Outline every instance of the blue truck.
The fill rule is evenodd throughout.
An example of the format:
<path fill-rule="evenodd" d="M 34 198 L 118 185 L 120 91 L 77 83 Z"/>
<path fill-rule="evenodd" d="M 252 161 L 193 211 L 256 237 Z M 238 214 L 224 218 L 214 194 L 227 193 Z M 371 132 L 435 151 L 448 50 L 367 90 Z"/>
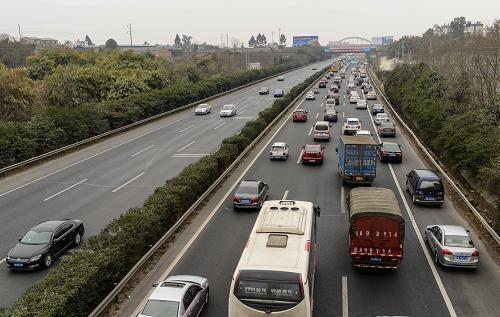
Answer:
<path fill-rule="evenodd" d="M 338 157 L 338 170 L 344 184 L 348 183 L 359 184 L 371 184 L 376 176 L 377 152 L 377 143 L 369 136 L 341 136 L 339 140 L 339 145 L 337 149 Z"/>

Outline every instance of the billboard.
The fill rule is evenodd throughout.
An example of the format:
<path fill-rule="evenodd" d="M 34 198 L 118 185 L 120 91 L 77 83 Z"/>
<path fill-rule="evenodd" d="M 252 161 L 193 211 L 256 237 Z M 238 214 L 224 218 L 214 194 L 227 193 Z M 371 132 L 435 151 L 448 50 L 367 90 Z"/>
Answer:
<path fill-rule="evenodd" d="M 393 43 L 393 36 L 378 36 L 376 37 L 372 37 L 372 43 L 376 45 L 388 45 L 392 43 Z"/>
<path fill-rule="evenodd" d="M 306 45 L 319 45 L 319 43 L 318 36 L 294 36 L 293 39 L 293 45 L 294 47 L 298 47 Z"/>

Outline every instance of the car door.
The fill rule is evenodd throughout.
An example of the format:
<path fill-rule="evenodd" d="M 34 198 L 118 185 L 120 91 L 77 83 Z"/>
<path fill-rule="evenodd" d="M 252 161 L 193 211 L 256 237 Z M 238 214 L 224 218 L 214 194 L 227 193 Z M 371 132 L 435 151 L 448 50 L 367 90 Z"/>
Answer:
<path fill-rule="evenodd" d="M 430 240 L 433 251 L 439 253 L 441 249 L 442 233 L 440 228 L 438 227 L 434 227 L 431 229 L 432 235 L 432 239 Z"/>
<path fill-rule="evenodd" d="M 202 289 L 200 286 L 192 285 L 186 292 L 183 301 L 185 309 L 184 317 L 195 317 L 199 315 L 203 306 L 203 301 L 200 292 Z"/>
<path fill-rule="evenodd" d="M 64 238 L 65 228 L 61 224 L 55 231 L 53 237 L 52 245 L 51 246 L 50 251 L 54 257 L 58 256 L 64 249 L 66 245 L 65 244 Z"/>

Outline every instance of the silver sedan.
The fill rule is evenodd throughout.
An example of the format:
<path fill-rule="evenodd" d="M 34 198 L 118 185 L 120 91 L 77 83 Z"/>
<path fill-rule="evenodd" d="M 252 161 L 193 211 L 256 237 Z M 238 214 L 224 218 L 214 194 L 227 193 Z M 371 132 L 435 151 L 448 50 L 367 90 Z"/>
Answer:
<path fill-rule="evenodd" d="M 467 230 L 460 226 L 448 225 L 429 225 L 426 229 L 424 238 L 426 242 L 430 247 L 434 260 L 437 265 L 460 267 L 477 268 L 479 261 L 479 251 L 475 248 Z"/>
<path fill-rule="evenodd" d="M 159 316 L 172 317 L 191 317 L 198 316 L 203 308 L 208 304 L 209 298 L 209 286 L 207 278 L 189 275 L 171 276 L 159 284 L 154 284 L 155 289 L 152 293 L 138 317 L 155 317 Z"/>

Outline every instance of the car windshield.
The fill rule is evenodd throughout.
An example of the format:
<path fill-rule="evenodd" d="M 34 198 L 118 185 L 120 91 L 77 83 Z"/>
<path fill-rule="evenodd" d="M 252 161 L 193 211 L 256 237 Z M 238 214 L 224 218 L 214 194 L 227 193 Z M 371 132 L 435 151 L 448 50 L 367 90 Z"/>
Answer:
<path fill-rule="evenodd" d="M 373 107 L 375 109 L 379 109 L 383 108 L 382 105 L 378 104 L 374 104 Z"/>
<path fill-rule="evenodd" d="M 262 87 L 261 90 L 267 90 L 269 88 L 265 87 Z"/>
<path fill-rule="evenodd" d="M 399 152 L 400 150 L 399 146 L 396 144 L 383 144 L 383 150 L 394 152 Z"/>
<path fill-rule="evenodd" d="M 327 125 L 319 124 L 321 125 L 316 125 L 315 130 L 321 131 L 325 131 L 328 130 L 328 126 Z"/>
<path fill-rule="evenodd" d="M 296 109 L 295 114 L 303 114 L 306 112 L 302 110 L 297 110 Z"/>
<path fill-rule="evenodd" d="M 177 302 L 162 300 L 148 300 L 142 312 L 143 315 L 154 317 L 177 317 L 178 315 L 179 303 Z"/>
<path fill-rule="evenodd" d="M 446 235 L 444 241 L 445 246 L 454 247 L 470 248 L 474 247 L 472 240 L 467 236 L 451 235 Z"/>
<path fill-rule="evenodd" d="M 32 230 L 25 234 L 25 235 L 21 240 L 20 242 L 24 244 L 29 244 L 33 245 L 42 244 L 46 244 L 50 242 L 52 234 L 52 232 L 48 231 L 36 231 Z"/>
<path fill-rule="evenodd" d="M 376 118 L 381 119 L 385 119 L 389 116 L 383 113 L 378 113 Z"/>
<path fill-rule="evenodd" d="M 305 148 L 305 152 L 312 153 L 310 152 L 316 153 L 320 151 L 320 150 L 319 146 L 306 146 Z"/>
<path fill-rule="evenodd" d="M 230 105 L 224 105 L 222 109 L 223 110 L 232 110 L 233 107 Z"/>
<path fill-rule="evenodd" d="M 348 119 L 347 124 L 354 125 L 358 124 L 358 121 L 356 120 L 349 120 Z"/>
<path fill-rule="evenodd" d="M 204 109 L 208 107 L 208 105 L 199 105 L 198 108 L 200 109 Z"/>
<path fill-rule="evenodd" d="M 420 185 L 419 188 L 422 189 L 433 189 L 437 191 L 442 191 L 442 185 L 439 181 L 423 180 Z"/>
<path fill-rule="evenodd" d="M 285 149 L 285 147 L 283 146 L 272 146 L 272 149 L 270 150 L 275 151 L 284 151 Z"/>
<path fill-rule="evenodd" d="M 243 185 L 243 184 L 239 186 L 236 192 L 238 194 L 258 194 L 258 186 L 256 185 Z"/>
<path fill-rule="evenodd" d="M 389 123 L 384 123 L 380 126 L 383 128 L 389 129 L 393 129 L 394 127 L 394 125 L 392 123 L 388 122 Z"/>

